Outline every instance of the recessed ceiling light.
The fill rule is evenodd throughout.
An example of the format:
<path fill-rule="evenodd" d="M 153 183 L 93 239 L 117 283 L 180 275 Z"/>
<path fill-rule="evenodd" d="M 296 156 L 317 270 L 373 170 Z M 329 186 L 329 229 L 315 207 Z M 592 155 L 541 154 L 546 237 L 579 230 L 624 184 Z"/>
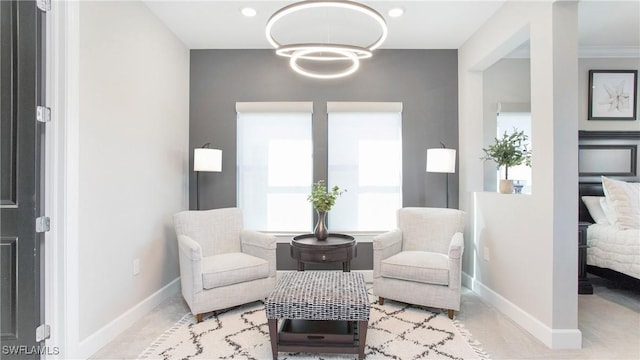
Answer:
<path fill-rule="evenodd" d="M 402 8 L 393 8 L 388 11 L 388 15 L 391 17 L 399 17 L 403 15 L 404 11 Z"/>
<path fill-rule="evenodd" d="M 241 13 L 245 16 L 248 17 L 252 17 L 256 15 L 257 13 L 258 12 L 254 9 L 249 7 L 245 7 L 241 9 Z"/>

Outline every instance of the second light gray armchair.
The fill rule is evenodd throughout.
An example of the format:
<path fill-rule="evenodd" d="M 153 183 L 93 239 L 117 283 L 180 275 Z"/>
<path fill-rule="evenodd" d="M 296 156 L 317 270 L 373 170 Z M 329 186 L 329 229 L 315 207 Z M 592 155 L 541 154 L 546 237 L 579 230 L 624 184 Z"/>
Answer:
<path fill-rule="evenodd" d="M 243 229 L 241 209 L 235 208 L 226 208 L 203 211 L 184 211 L 174 215 L 174 222 L 179 244 L 179 258 L 182 293 L 192 312 L 200 323 L 205 313 L 251 302 L 265 299 L 276 283 L 276 240 L 274 236 Z"/>
<path fill-rule="evenodd" d="M 436 208 L 403 208 L 398 210 L 397 216 L 398 228 L 390 232 L 374 237 L 373 242 L 374 261 L 373 286 L 374 294 L 379 297 L 379 303 L 383 304 L 385 298 L 418 305 L 447 309 L 449 318 L 453 318 L 454 312 L 460 309 L 462 253 L 464 249 L 463 234 L 465 213 L 459 210 Z"/>

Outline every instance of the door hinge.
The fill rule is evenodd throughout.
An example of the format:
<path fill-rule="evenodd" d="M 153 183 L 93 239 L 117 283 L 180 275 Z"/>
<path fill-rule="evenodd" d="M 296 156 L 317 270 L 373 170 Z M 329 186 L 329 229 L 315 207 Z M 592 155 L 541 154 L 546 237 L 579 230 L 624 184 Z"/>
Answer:
<path fill-rule="evenodd" d="M 47 12 L 51 10 L 51 0 L 37 0 L 37 7 L 42 11 Z"/>
<path fill-rule="evenodd" d="M 36 342 L 40 342 L 42 341 L 50 338 L 50 334 L 51 330 L 50 325 L 44 324 L 42 324 L 36 328 Z"/>
<path fill-rule="evenodd" d="M 36 231 L 37 233 L 48 232 L 50 229 L 50 218 L 45 216 L 40 217 L 36 218 Z"/>
<path fill-rule="evenodd" d="M 45 123 L 49 122 L 51 119 L 51 111 L 49 107 L 41 106 L 37 106 L 36 113 L 36 119 L 38 122 Z"/>

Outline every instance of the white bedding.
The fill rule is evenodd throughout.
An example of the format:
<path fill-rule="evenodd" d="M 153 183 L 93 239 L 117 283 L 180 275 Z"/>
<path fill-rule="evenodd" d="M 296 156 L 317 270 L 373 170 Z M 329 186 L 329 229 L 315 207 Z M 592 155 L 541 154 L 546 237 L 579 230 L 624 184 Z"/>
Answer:
<path fill-rule="evenodd" d="M 599 224 L 593 224 L 588 227 L 587 232 L 587 264 L 597 266 L 603 268 L 608 268 L 633 277 L 640 279 L 640 229 L 633 229 L 619 230 L 616 226 Z"/>

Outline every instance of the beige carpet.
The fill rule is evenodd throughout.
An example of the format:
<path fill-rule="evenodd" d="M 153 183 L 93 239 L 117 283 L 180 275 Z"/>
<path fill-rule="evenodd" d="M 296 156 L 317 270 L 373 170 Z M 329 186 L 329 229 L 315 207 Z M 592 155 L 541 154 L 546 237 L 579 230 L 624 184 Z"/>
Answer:
<path fill-rule="evenodd" d="M 450 320 L 445 314 L 387 300 L 382 307 L 372 298 L 372 302 L 365 353 L 367 359 L 490 359 L 461 324 Z M 206 317 L 203 322 L 196 325 L 194 315 L 187 314 L 146 349 L 138 358 L 147 359 L 272 359 L 271 349 L 263 302 L 255 302 Z M 278 359 L 356 359 L 356 355 L 289 353 L 279 353 Z"/>

